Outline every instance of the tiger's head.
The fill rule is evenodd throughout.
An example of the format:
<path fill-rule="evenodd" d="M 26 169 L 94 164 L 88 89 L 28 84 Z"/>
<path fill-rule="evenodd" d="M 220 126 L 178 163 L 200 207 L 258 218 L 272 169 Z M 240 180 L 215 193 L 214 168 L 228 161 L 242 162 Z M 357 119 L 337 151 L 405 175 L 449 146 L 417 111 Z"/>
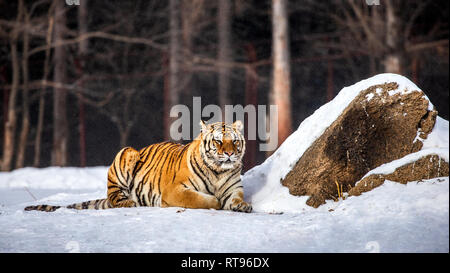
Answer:
<path fill-rule="evenodd" d="M 222 122 L 218 122 L 207 125 L 202 121 L 200 121 L 201 129 L 200 139 L 201 137 L 200 151 L 206 163 L 211 167 L 225 170 L 228 169 L 232 169 L 238 167 L 242 164 L 242 159 L 245 152 L 245 140 L 241 132 L 243 128 L 242 122 L 238 120 L 232 124 L 227 124 Z"/>

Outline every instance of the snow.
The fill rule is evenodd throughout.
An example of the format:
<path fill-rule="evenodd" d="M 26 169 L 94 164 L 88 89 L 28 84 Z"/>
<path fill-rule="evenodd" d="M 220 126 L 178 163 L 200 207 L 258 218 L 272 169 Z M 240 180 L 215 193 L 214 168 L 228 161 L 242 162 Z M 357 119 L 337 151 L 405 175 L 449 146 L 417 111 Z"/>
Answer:
<path fill-rule="evenodd" d="M 21 188 L 25 187 L 41 189 L 102 189 L 106 187 L 105 183 L 102 182 L 105 176 L 105 167 L 92 167 L 83 169 L 72 167 L 60 168 L 62 167 L 51 167 L 43 169 L 31 168 L 24 168 L 7 173 L 0 172 L 0 188 Z"/>
<path fill-rule="evenodd" d="M 423 141 L 423 148 L 421 149 L 438 148 L 440 147 L 449 149 L 449 121 L 446 120 L 438 116 L 436 120 L 436 122 L 432 131 L 427 137 L 427 139 Z"/>
<path fill-rule="evenodd" d="M 449 181 L 448 177 L 404 185 L 388 181 L 381 186 L 358 197 L 353 196 L 337 202 L 330 201 L 317 209 L 306 207 L 296 213 L 272 214 L 257 212 L 248 214 L 226 211 L 147 207 L 100 210 L 80 210 L 60 209 L 52 213 L 33 211 L 27 212 L 22 209 L 27 205 L 44 203 L 61 205 L 104 197 L 107 189 L 99 190 L 91 185 L 105 187 L 104 179 L 98 177 L 106 175 L 107 167 L 81 169 L 69 168 L 58 169 L 73 183 L 69 189 L 59 189 L 60 176 L 55 176 L 55 168 L 34 169 L 28 168 L 9 173 L 1 173 L 0 184 L 4 184 L 8 180 L 33 174 L 45 179 L 51 189 L 45 189 L 32 182 L 26 183 L 27 190 L 22 187 L 1 187 L 0 192 L 0 252 L 279 252 L 448 252 L 449 226 Z M 88 184 L 77 183 L 74 177 L 90 177 L 89 189 L 84 187 Z M 30 193 L 39 200 L 34 200 Z"/>
<path fill-rule="evenodd" d="M 368 101 L 370 101 L 374 96 L 374 94 L 372 93 L 370 93 L 366 95 L 367 102 Z M 378 91 L 378 88 L 377 89 Z"/>
<path fill-rule="evenodd" d="M 393 81 L 399 82 L 399 90 L 420 90 L 406 78 L 392 74 L 382 74 L 343 89 L 333 101 L 323 106 L 301 124 L 276 152 L 262 164 L 245 173 L 242 178 L 246 200 L 252 203 L 255 212 L 249 214 L 217 210 L 146 207 L 102 210 L 73 210 L 63 208 L 51 213 L 23 210 L 24 206 L 40 204 L 63 205 L 106 197 L 106 187 L 107 167 L 71 168 L 24 168 L 9 172 L 0 173 L 0 252 L 263 252 L 449 252 L 449 177 L 444 177 L 409 183 L 405 185 L 389 181 L 371 191 L 336 201 L 330 201 L 316 209 L 306 205 L 307 196 L 299 197 L 291 196 L 286 188 L 279 183 L 309 146 L 337 117 L 359 92 L 375 84 Z M 434 130 L 424 142 L 422 150 L 373 170 L 377 172 L 388 172 L 423 155 L 438 154 L 448 162 L 448 121 L 438 118 Z"/>

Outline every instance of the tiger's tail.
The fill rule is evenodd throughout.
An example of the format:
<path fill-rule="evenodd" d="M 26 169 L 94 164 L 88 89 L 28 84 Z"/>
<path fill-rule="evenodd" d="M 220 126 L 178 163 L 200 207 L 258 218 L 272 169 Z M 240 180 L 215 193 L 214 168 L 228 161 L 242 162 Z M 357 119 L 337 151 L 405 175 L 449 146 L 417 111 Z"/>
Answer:
<path fill-rule="evenodd" d="M 49 212 L 53 212 L 58 209 L 62 207 L 81 210 L 82 209 L 104 209 L 113 208 L 108 200 L 109 199 L 95 199 L 97 200 L 92 200 L 79 203 L 72 204 L 67 206 L 62 206 L 44 205 L 28 206 L 23 209 L 26 211 L 30 211 L 35 210 Z"/>

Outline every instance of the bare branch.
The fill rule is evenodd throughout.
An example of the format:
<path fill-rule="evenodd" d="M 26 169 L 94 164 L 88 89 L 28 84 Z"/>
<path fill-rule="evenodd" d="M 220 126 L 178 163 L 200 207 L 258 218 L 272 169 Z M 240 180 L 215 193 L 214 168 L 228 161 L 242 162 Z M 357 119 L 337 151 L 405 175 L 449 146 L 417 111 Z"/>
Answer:
<path fill-rule="evenodd" d="M 350 0 L 348 2 L 352 8 L 359 20 L 364 31 L 367 37 L 370 41 L 370 43 L 372 43 L 377 47 L 383 50 L 385 47 L 383 43 L 378 39 L 373 31 L 370 27 L 367 21 L 367 17 L 363 15 L 361 9 L 356 5 L 354 1 Z"/>
<path fill-rule="evenodd" d="M 411 52 L 429 49 L 439 47 L 448 47 L 449 45 L 449 39 L 443 39 L 441 40 L 434 41 L 428 42 L 420 43 L 407 46 L 406 49 L 407 52 Z"/>
<path fill-rule="evenodd" d="M 60 46 L 64 46 L 78 43 L 84 40 L 94 38 L 101 38 L 120 42 L 136 44 L 144 44 L 159 50 L 165 51 L 168 49 L 165 45 L 154 42 L 153 40 L 148 38 L 134 37 L 130 37 L 102 32 L 97 31 L 95 32 L 89 32 L 72 39 L 69 39 L 58 41 L 49 45 L 45 45 L 37 47 L 32 50 L 30 50 L 29 55 L 30 56 L 34 54 L 45 50 L 48 48 L 54 48 Z"/>
<path fill-rule="evenodd" d="M 408 40 L 411 34 L 411 31 L 413 27 L 414 23 L 418 16 L 422 13 L 425 8 L 431 1 L 432 0 L 424 0 L 420 2 L 419 1 L 419 6 L 415 9 L 413 13 L 409 18 L 408 22 L 406 23 L 404 35 L 404 39 L 407 40 Z"/>

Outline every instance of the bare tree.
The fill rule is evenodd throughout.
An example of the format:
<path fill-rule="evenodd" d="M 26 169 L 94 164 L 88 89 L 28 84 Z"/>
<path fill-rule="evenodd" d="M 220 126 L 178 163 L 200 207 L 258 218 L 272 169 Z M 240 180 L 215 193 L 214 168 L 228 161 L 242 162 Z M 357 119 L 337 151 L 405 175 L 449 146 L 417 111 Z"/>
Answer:
<path fill-rule="evenodd" d="M 94 111 L 109 119 L 116 128 L 119 136 L 119 142 L 120 148 L 129 145 L 129 138 L 133 128 L 140 121 L 145 120 L 148 124 L 156 123 L 157 119 L 144 120 L 150 112 L 153 116 L 155 109 L 151 109 L 145 99 L 153 89 L 160 95 L 161 90 L 155 88 L 155 83 L 164 73 L 159 62 L 153 61 L 166 52 L 166 46 L 160 45 L 152 48 L 152 37 L 167 37 L 165 24 L 155 24 L 153 20 L 157 20 L 163 10 L 167 12 L 167 6 L 156 1 L 148 5 L 137 5 L 131 2 L 123 2 L 119 9 L 115 3 L 104 4 L 114 12 L 105 14 L 106 25 L 89 26 L 100 30 L 89 32 L 80 28 L 85 24 L 84 19 L 78 17 L 80 29 L 77 38 L 79 49 L 83 52 L 80 57 L 79 74 L 84 74 L 77 81 L 77 90 L 73 90 L 77 95 L 80 106 L 85 104 L 94 107 Z M 83 49 L 87 41 L 84 37 L 92 38 L 89 49 L 96 54 L 91 56 L 101 62 L 95 62 L 91 62 L 91 58 L 81 58 L 86 55 L 87 49 Z M 142 19 L 139 15 L 144 13 L 150 27 L 142 28 Z M 80 147 L 82 147 L 81 138 L 83 134 L 80 129 Z M 114 20 L 117 24 L 111 25 L 108 20 Z M 93 32 L 102 36 L 90 37 Z M 112 28 L 115 33 L 105 33 Z M 123 14 L 123 9 L 127 9 L 127 13 Z M 95 12 L 89 10 L 89 14 L 95 14 Z M 144 6 L 147 12 L 141 11 Z M 132 34 L 136 37 L 124 36 L 128 35 Z M 110 39 L 118 42 L 110 43 Z M 82 126 L 81 115 L 79 122 Z M 83 10 L 79 10 L 80 17 Z M 98 48 L 102 48 L 100 53 Z M 91 68 L 95 65 L 95 69 Z M 80 108 L 80 116 L 82 112 Z"/>
<path fill-rule="evenodd" d="M 272 46 L 273 68 L 273 80 L 271 94 L 271 98 L 272 104 L 277 105 L 278 109 L 278 144 L 280 145 L 292 132 L 291 110 L 290 95 L 291 88 L 289 42 L 289 35 L 287 7 L 287 0 L 272 0 Z"/>
<path fill-rule="evenodd" d="M 54 88 L 53 95 L 53 136 L 52 159 L 52 165 L 59 166 L 65 166 L 67 163 L 67 149 L 69 133 L 68 129 L 67 110 L 67 90 L 64 88 Z M 54 51 L 54 61 L 55 65 L 53 77 L 54 82 L 63 83 L 67 82 L 66 65 L 67 56 L 65 46 L 57 46 Z M 55 23 L 54 30 L 55 42 L 58 42 L 64 39 L 66 26 L 66 14 L 65 3 L 62 1 L 57 1 L 55 8 Z"/>
<path fill-rule="evenodd" d="M 86 131 L 85 114 L 85 110 L 82 92 L 78 92 L 78 98 L 79 120 L 79 125 L 78 129 L 79 135 L 80 167 L 86 167 Z M 78 79 L 79 87 L 81 90 L 83 87 L 83 71 L 86 64 L 86 60 L 88 52 L 88 40 L 83 40 L 79 42 L 78 51 L 77 68 L 80 79 Z M 82 5 L 78 6 L 78 21 L 79 35 L 85 35 L 88 31 L 88 1 L 84 0 Z"/>
<path fill-rule="evenodd" d="M 218 28 L 218 59 L 219 63 L 229 63 L 232 58 L 231 33 L 231 0 L 219 0 L 218 3 L 217 30 Z M 220 65 L 218 69 L 218 87 L 219 103 L 222 109 L 224 109 L 226 104 L 230 104 L 229 94 L 230 82 L 230 67 L 225 65 Z"/>
<path fill-rule="evenodd" d="M 54 0 L 49 8 L 47 19 L 48 23 L 47 30 L 45 38 L 45 45 L 47 46 L 45 50 L 45 55 L 43 69 L 42 86 L 39 91 L 38 118 L 36 129 L 36 132 L 34 144 L 34 152 L 33 167 L 39 167 L 40 165 L 41 154 L 42 134 L 44 126 L 45 97 L 45 94 L 47 86 L 46 85 L 50 69 L 50 53 L 51 48 L 49 46 L 52 42 L 54 19 L 53 13 L 55 8 L 55 2 Z"/>
<path fill-rule="evenodd" d="M 1 171 L 9 171 L 11 168 L 11 164 L 13 159 L 15 146 L 15 132 L 17 124 L 16 100 L 20 81 L 20 63 L 18 53 L 18 45 L 17 45 L 20 32 L 20 22 L 24 13 L 24 1 L 20 0 L 18 4 L 18 10 L 14 27 L 12 29 L 9 34 L 9 43 L 11 54 L 12 76 L 12 83 L 9 96 L 8 105 L 8 110 L 4 129 L 3 150 L 3 156 L 1 162 Z"/>
<path fill-rule="evenodd" d="M 389 1 L 385 1 L 386 9 L 386 37 L 387 53 L 385 57 L 384 62 L 385 72 L 401 74 L 404 72 L 405 63 L 405 59 L 402 41 L 401 36 L 401 25 L 400 20 L 398 13 L 400 12 L 398 6 L 395 2 Z"/>
<path fill-rule="evenodd" d="M 432 1 L 428 0 L 414 2 L 412 1 L 382 1 L 380 5 L 376 5 L 368 6 L 365 1 L 343 0 L 337 0 L 332 2 L 335 8 L 334 12 L 327 12 L 326 15 L 332 18 L 336 22 L 338 27 L 337 31 L 339 34 L 333 42 L 320 44 L 319 47 L 328 47 L 348 53 L 354 56 L 367 56 L 370 61 L 370 70 L 372 74 L 380 71 L 402 74 L 407 73 L 409 57 L 419 51 L 448 47 L 448 39 L 442 39 L 436 34 L 442 26 L 441 22 L 436 22 L 436 24 L 431 30 L 429 34 L 417 37 L 414 37 L 413 32 L 417 19 Z M 310 0 L 309 4 L 315 7 L 319 10 L 326 10 L 328 7 L 322 7 L 316 3 Z"/>
<path fill-rule="evenodd" d="M 169 66 L 169 87 L 168 89 L 169 95 L 164 97 L 168 98 L 168 101 L 165 102 L 166 106 L 165 108 L 170 111 L 171 107 L 179 103 L 180 83 L 181 83 L 180 76 L 180 62 L 182 59 L 181 43 L 180 12 L 180 0 L 170 0 L 169 3 L 170 12 L 169 17 L 170 39 L 169 44 L 170 49 Z M 166 119 L 164 123 L 165 129 L 165 138 L 168 139 L 170 135 L 170 129 L 171 119 L 169 119 L 169 112 L 164 113 Z"/>
<path fill-rule="evenodd" d="M 23 84 L 22 93 L 22 125 L 20 134 L 19 139 L 17 155 L 16 160 L 16 168 L 20 168 L 24 167 L 25 155 L 30 127 L 30 116 L 29 109 L 30 105 L 29 100 L 29 93 L 28 86 L 29 78 L 28 55 L 29 48 L 30 44 L 30 36 L 28 32 L 24 30 L 23 35 L 23 45 L 21 65 L 22 71 L 22 80 Z M 24 5 L 23 10 L 24 23 L 28 25 L 30 21 L 30 15 L 27 9 L 26 5 Z"/>

